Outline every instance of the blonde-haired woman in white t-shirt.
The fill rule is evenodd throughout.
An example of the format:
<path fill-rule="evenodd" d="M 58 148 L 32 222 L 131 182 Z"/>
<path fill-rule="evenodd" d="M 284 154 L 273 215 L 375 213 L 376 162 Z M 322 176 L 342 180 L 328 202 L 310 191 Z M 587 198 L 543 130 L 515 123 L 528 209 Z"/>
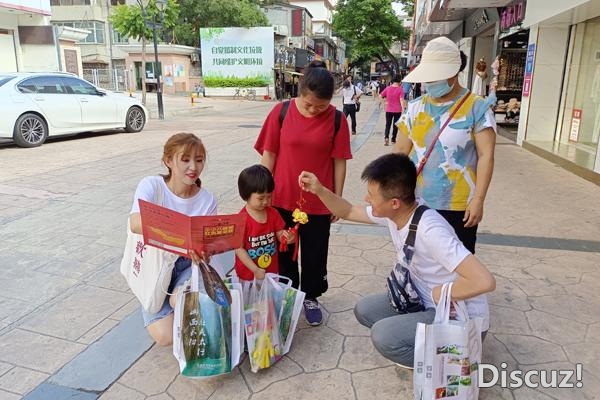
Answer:
<path fill-rule="evenodd" d="M 202 187 L 200 177 L 205 165 L 207 152 L 204 145 L 198 137 L 190 133 L 177 133 L 169 138 L 164 146 L 162 160 L 167 170 L 167 174 L 146 177 L 141 180 L 136 189 L 130 214 L 130 227 L 132 232 L 142 234 L 142 227 L 138 201 L 140 199 L 151 202 L 158 198 L 162 199 L 162 206 L 190 216 L 213 215 L 217 213 L 217 203 L 214 195 Z M 161 310 L 156 313 L 149 313 L 142 309 L 145 327 L 152 338 L 160 345 L 168 345 L 172 343 L 173 323 L 173 312 L 176 295 L 171 295 L 166 298 Z M 189 258 L 179 257 L 175 262 L 168 292 L 175 293 L 191 276 L 191 266 L 192 260 L 197 264 L 203 256 L 191 250 Z"/>

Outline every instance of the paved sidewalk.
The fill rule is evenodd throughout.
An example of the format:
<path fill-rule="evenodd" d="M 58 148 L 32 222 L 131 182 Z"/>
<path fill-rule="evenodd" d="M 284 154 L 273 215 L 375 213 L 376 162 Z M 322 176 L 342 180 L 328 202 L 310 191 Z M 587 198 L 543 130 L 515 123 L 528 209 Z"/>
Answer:
<path fill-rule="evenodd" d="M 238 171 L 259 159 L 251 148 L 264 117 L 274 103 L 207 99 L 193 106 L 184 98 L 166 97 L 165 106 L 166 121 L 150 120 L 148 130 L 136 135 L 100 135 L 48 143 L 38 149 L 0 148 L 0 269 L 0 399 L 100 399 L 104 400 L 171 399 L 412 399 L 412 374 L 381 357 L 372 347 L 368 330 L 357 323 L 351 310 L 359 297 L 381 291 L 395 254 L 385 228 L 339 222 L 332 227 L 329 267 L 330 290 L 321 299 L 327 314 L 323 326 L 309 327 L 301 318 L 291 352 L 271 369 L 253 374 L 246 360 L 232 375 L 200 381 L 181 377 L 170 349 L 153 346 L 142 327 L 137 304 L 118 271 L 125 236 L 123 227 L 135 186 L 142 176 L 160 172 L 160 147 L 172 132 L 184 130 L 198 132 L 208 147 L 208 164 L 202 182 L 218 196 L 220 212 L 236 212 L 241 206 L 235 185 Z M 497 290 L 490 297 L 492 326 L 484 344 L 484 361 L 498 366 L 505 361 L 505 370 L 574 370 L 577 363 L 583 364 L 582 388 L 565 389 L 541 388 L 502 389 L 499 385 L 483 390 L 480 399 L 600 399 L 600 374 L 595 365 L 600 358 L 600 270 L 600 213 L 597 208 L 600 188 L 516 146 L 504 137 L 497 137 L 496 166 L 481 227 L 477 254 L 497 277 Z M 362 203 L 366 189 L 359 176 L 367 162 L 392 149 L 383 145 L 383 116 L 370 98 L 364 98 L 357 135 L 352 138 L 354 159 L 349 163 L 345 194 L 349 200 Z"/>

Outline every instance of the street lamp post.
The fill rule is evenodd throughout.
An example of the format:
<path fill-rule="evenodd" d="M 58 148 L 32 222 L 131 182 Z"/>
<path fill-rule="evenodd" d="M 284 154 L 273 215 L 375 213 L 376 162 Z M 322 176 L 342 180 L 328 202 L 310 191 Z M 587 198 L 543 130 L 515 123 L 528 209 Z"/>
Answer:
<path fill-rule="evenodd" d="M 159 119 L 164 120 L 164 115 L 163 100 L 162 95 L 161 74 L 157 71 L 159 66 L 157 36 L 157 27 L 162 25 L 157 23 L 153 15 L 152 21 L 148 21 L 147 16 L 147 8 L 151 0 L 137 0 L 137 1 L 141 8 L 145 24 L 150 25 L 152 29 L 155 61 L 155 74 L 157 86 L 157 98 Z M 164 18 L 163 13 L 166 6 L 166 0 L 154 0 L 156 7 L 159 12 L 161 19 Z M 160 71 L 162 74 L 162 67 Z M 145 71 L 143 71 L 144 75 Z"/>
<path fill-rule="evenodd" d="M 281 101 L 285 100 L 285 74 L 287 62 L 287 58 L 288 56 L 286 47 L 283 45 L 279 46 L 278 58 L 280 69 L 280 85 Z"/>

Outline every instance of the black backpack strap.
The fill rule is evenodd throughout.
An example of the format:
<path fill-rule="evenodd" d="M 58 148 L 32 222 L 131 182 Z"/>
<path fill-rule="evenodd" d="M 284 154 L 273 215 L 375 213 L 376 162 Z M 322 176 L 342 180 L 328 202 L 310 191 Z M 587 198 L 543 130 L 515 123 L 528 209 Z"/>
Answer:
<path fill-rule="evenodd" d="M 425 205 L 419 205 L 415 211 L 412 218 L 411 222 L 409 226 L 409 232 L 403 247 L 403 251 L 405 255 L 407 263 L 410 264 L 412 257 L 414 253 L 414 247 L 416 239 L 416 235 L 418 227 L 419 222 L 424 212 L 430 208 Z"/>
<path fill-rule="evenodd" d="M 336 109 L 335 114 L 334 131 L 333 142 L 334 142 L 341 125 L 341 121 L 343 113 L 342 112 L 342 111 Z"/>
<path fill-rule="evenodd" d="M 280 130 L 282 126 L 290 104 L 290 102 L 289 100 L 282 102 L 282 108 L 280 109 L 279 120 Z"/>

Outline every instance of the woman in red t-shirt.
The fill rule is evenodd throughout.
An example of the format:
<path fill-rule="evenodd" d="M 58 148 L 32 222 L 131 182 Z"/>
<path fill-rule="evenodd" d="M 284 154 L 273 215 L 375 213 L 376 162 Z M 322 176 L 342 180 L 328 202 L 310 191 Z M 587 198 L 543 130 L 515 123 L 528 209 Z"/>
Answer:
<path fill-rule="evenodd" d="M 291 100 L 284 118 L 280 125 L 280 115 L 283 103 L 276 105 L 266 119 L 254 148 L 262 155 L 261 163 L 273 172 L 275 187 L 272 200 L 273 205 L 280 213 L 288 227 L 294 226 L 292 214 L 301 195 L 298 177 L 303 170 L 314 172 L 323 184 L 338 195 L 342 194 L 346 171 L 346 160 L 351 159 L 350 140 L 348 125 L 345 118 L 341 118 L 339 131 L 335 130 L 336 108 L 330 104 L 334 91 L 334 79 L 323 62 L 312 62 L 305 70 L 300 82 L 300 97 Z M 305 193 L 302 208 L 308 215 L 308 223 L 300 226 L 298 230 L 302 275 L 299 274 L 298 262 L 292 259 L 293 251 L 279 253 L 279 262 L 280 274 L 290 278 L 295 288 L 299 288 L 307 294 L 304 305 L 306 321 L 312 325 L 319 325 L 322 321 L 322 313 L 316 299 L 328 290 L 327 275 L 327 259 L 330 224 L 335 219 L 316 195 Z"/>

